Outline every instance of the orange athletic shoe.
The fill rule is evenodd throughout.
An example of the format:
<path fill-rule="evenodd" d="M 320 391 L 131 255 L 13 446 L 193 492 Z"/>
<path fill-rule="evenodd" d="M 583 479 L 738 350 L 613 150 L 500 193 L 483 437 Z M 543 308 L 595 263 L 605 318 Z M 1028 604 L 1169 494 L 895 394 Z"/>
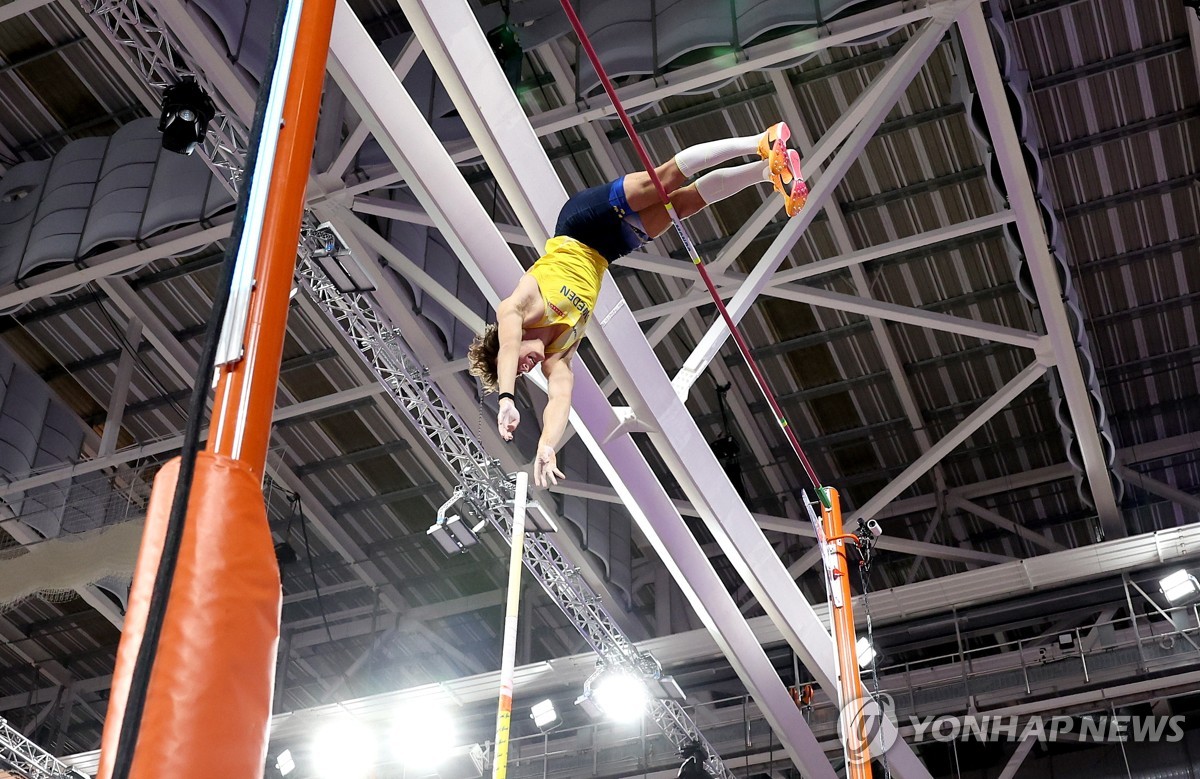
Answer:
<path fill-rule="evenodd" d="M 784 173 L 772 175 L 772 182 L 774 190 L 784 198 L 785 210 L 789 217 L 793 217 L 804 207 L 808 194 L 808 189 L 802 174 L 799 154 L 794 150 L 788 149 L 785 158 Z"/>
<path fill-rule="evenodd" d="M 790 138 L 790 129 L 785 122 L 780 122 L 765 130 L 759 141 L 758 151 L 760 158 L 769 161 L 770 169 L 772 176 L 785 176 L 785 184 L 790 178 L 790 174 L 787 169 L 786 155 L 787 151 L 787 142 Z"/>

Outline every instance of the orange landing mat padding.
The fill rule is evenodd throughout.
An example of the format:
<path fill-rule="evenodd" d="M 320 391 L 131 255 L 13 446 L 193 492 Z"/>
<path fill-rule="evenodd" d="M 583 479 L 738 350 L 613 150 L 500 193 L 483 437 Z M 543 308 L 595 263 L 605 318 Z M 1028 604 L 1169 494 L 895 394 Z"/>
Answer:
<path fill-rule="evenodd" d="M 279 574 L 267 521 L 259 478 L 237 460 L 202 452 L 198 456 L 185 532 L 133 761 L 130 779 L 248 779 L 262 776 L 265 763 L 282 600 Z M 103 737 L 98 779 L 110 779 L 132 671 L 144 631 L 149 600 L 161 552 L 179 466 L 178 457 L 165 465 L 155 480 L 120 645 Z"/>

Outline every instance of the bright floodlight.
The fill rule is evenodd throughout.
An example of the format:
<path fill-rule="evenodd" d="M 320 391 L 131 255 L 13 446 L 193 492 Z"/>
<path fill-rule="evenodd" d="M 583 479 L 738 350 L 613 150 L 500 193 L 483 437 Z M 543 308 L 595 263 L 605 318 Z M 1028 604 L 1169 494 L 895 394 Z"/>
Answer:
<path fill-rule="evenodd" d="M 856 643 L 856 651 L 859 666 L 864 668 L 870 665 L 876 654 L 875 650 L 866 637 L 859 637 Z"/>
<path fill-rule="evenodd" d="M 619 722 L 636 722 L 644 713 L 649 698 L 644 681 L 628 672 L 610 671 L 603 675 L 593 692 L 593 698 L 601 710 L 610 718 Z"/>
<path fill-rule="evenodd" d="M 531 717 L 534 721 L 535 725 L 543 732 L 547 732 L 561 723 L 561 719 L 556 710 L 552 700 L 546 699 L 534 705 L 531 709 Z"/>
<path fill-rule="evenodd" d="M 1190 599 L 1200 592 L 1200 584 L 1195 577 L 1186 570 L 1181 569 L 1160 580 L 1160 588 L 1169 602 L 1178 603 Z"/>
<path fill-rule="evenodd" d="M 275 764 L 275 766 L 281 776 L 285 777 L 295 769 L 295 763 L 289 748 L 285 750 L 278 755 Z"/>
<path fill-rule="evenodd" d="M 452 715 L 444 705 L 437 703 L 410 703 L 401 704 L 395 712 L 390 730 L 395 758 L 404 765 L 407 771 L 429 772 L 436 768 L 449 754 L 456 741 L 456 731 Z"/>
<path fill-rule="evenodd" d="M 376 745 L 372 734 L 361 724 L 348 718 L 331 722 L 320 729 L 314 739 L 312 753 L 316 776 L 322 779 L 366 779 L 374 765 L 376 757 Z"/>

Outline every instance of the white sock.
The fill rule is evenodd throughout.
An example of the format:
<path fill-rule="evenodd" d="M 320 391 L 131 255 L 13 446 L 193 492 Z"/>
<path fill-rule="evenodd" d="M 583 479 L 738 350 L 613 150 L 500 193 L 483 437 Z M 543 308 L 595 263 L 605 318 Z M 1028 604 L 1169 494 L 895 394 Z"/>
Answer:
<path fill-rule="evenodd" d="M 707 205 L 729 197 L 747 187 L 770 180 L 769 164 L 764 161 L 756 161 L 747 164 L 715 170 L 704 175 L 695 182 L 696 189 Z"/>
<path fill-rule="evenodd" d="M 758 145 L 761 134 L 738 138 L 728 138 L 699 144 L 686 148 L 675 155 L 674 160 L 685 177 L 690 178 L 704 170 L 736 157 L 758 155 Z"/>

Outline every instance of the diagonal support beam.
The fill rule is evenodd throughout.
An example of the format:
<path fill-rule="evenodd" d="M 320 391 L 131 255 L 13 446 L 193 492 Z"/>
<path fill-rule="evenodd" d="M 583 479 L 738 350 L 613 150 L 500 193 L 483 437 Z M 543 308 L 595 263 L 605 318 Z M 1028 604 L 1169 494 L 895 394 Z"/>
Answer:
<path fill-rule="evenodd" d="M 1010 532 L 1048 551 L 1060 551 L 1066 548 L 1062 545 L 994 511 L 958 495 L 950 494 L 947 498 L 947 503 L 970 513 Z"/>
<path fill-rule="evenodd" d="M 878 548 L 903 554 L 973 563 L 998 563 L 1009 562 L 1013 559 L 1002 555 L 914 540 L 885 534 L 877 540 Z M 815 540 L 815 531 L 810 521 L 755 513 L 751 516 L 762 530 L 788 534 Z M 621 502 L 621 496 L 612 488 L 575 482 L 561 482 L 552 491 L 556 493 L 609 502 Z M 672 505 L 684 516 L 702 517 L 697 508 L 688 501 L 675 500 Z"/>
<path fill-rule="evenodd" d="M 1020 238 L 1048 335 L 1076 437 L 1081 447 L 1085 472 L 1106 538 L 1122 538 L 1127 532 L 1117 504 L 1093 411 L 1090 394 L 1078 356 L 1057 276 L 1055 259 L 1051 256 L 1042 220 L 1032 187 L 986 21 L 981 7 L 972 4 L 958 20 L 962 41 L 982 104 Z"/>
<path fill-rule="evenodd" d="M 781 288 L 786 290 L 791 283 L 912 251 L 934 244 L 1001 227 L 1013 221 L 1011 211 L 1001 211 L 996 213 L 862 249 L 849 251 L 838 256 L 776 272 L 764 288 L 764 292 Z M 653 319 L 668 313 L 675 314 L 686 308 L 696 308 L 711 303 L 711 296 L 705 291 L 696 291 L 666 303 L 642 308 L 635 313 L 639 322 Z M 662 275 L 692 277 L 695 270 L 676 260 L 638 257 L 634 259 L 622 258 L 622 264 Z M 726 256 L 723 248 L 721 255 L 709 265 L 714 283 L 720 283 L 719 292 L 724 300 L 732 297 L 746 278 L 745 274 L 731 272 L 717 273 L 716 268 Z M 764 204 L 773 215 L 775 207 L 771 200 Z M 752 222 L 739 229 L 739 234 Z"/>
<path fill-rule="evenodd" d="M 1200 496 L 1193 495 L 1161 481 L 1148 476 L 1125 465 L 1118 465 L 1115 469 L 1118 475 L 1127 482 L 1136 486 L 1147 492 L 1170 501 L 1200 516 Z"/>
<path fill-rule="evenodd" d="M 1048 367 L 1035 361 L 1028 366 L 939 441 L 871 499 L 851 517 L 847 524 L 852 524 L 860 519 L 870 519 L 892 500 L 900 494 L 951 451 L 957 447 L 1041 377 Z"/>
<path fill-rule="evenodd" d="M 1028 737 L 1021 740 L 1018 744 L 1015 750 L 1006 763 L 998 778 L 999 779 L 1014 779 L 1032 748 L 1037 743 L 1037 739 L 1032 737 Z"/>
<path fill-rule="evenodd" d="M 735 323 L 741 320 L 818 212 L 830 202 L 834 192 L 907 86 L 920 70 L 964 5 L 975 5 L 977 0 L 957 0 L 937 7 L 922 29 L 908 40 L 895 59 L 867 90 L 871 97 L 864 101 L 861 120 L 848 135 L 842 147 L 811 191 L 805 208 L 784 227 L 728 305 L 729 314 Z M 730 334 L 724 319 L 715 322 L 672 381 L 676 392 L 681 398 L 686 398 L 691 387 L 714 357 Z"/>

